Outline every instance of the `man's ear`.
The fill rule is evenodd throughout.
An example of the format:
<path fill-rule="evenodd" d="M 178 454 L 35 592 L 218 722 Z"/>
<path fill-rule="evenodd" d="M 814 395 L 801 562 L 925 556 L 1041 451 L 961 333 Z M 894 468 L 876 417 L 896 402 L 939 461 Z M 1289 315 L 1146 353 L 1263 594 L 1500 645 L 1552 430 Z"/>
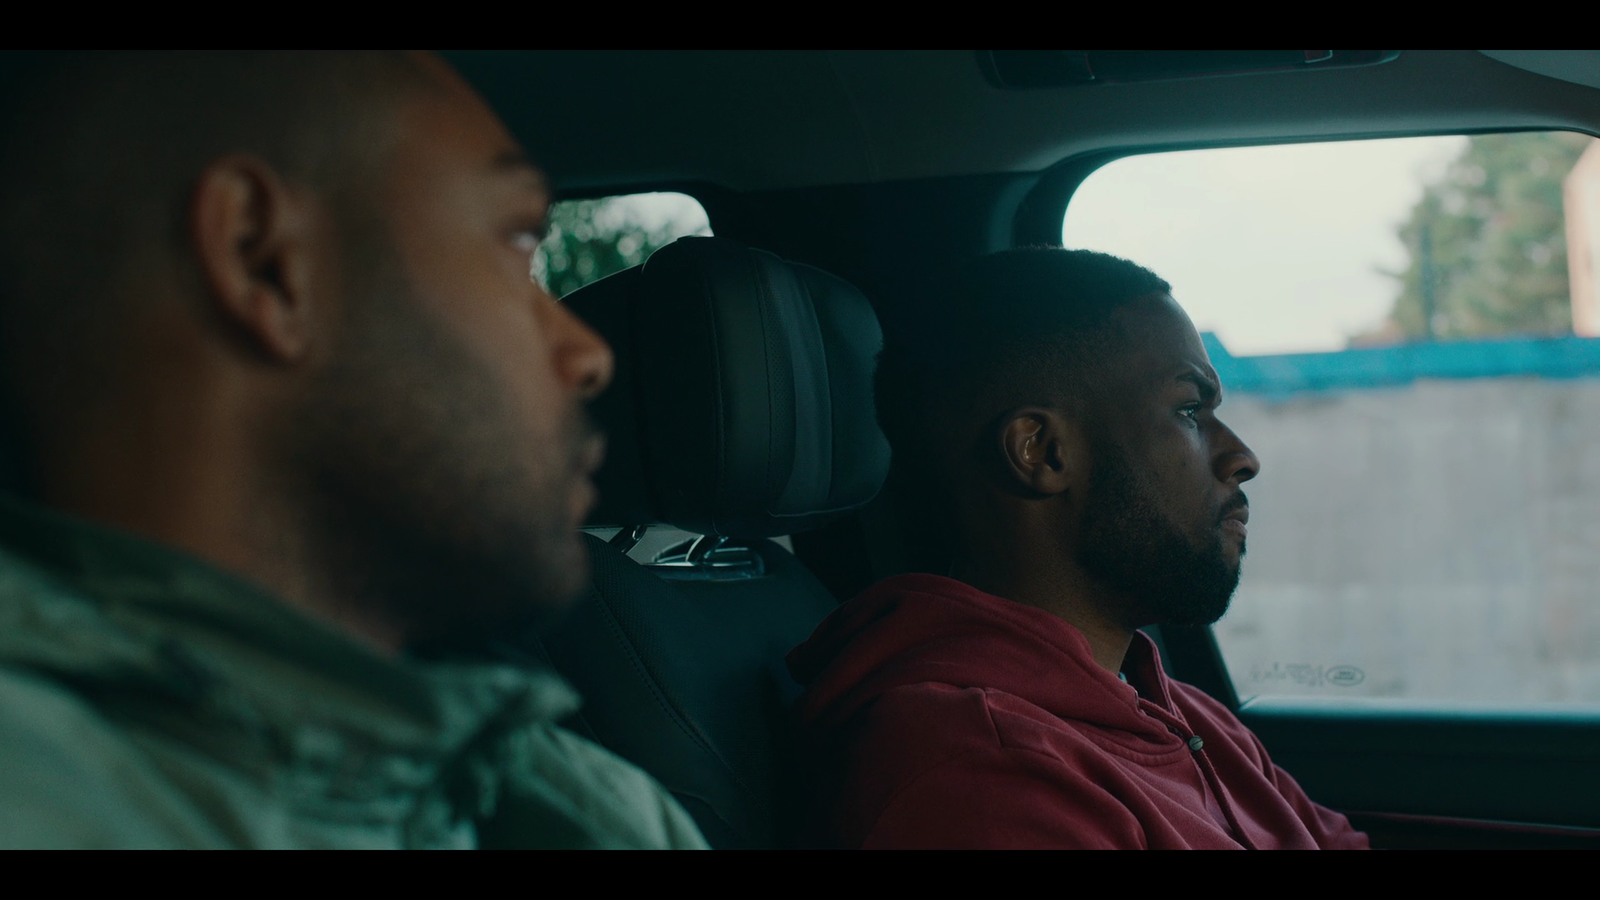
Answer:
<path fill-rule="evenodd" d="M 1018 486 L 1039 496 L 1055 496 L 1081 487 L 1081 479 L 1087 471 L 1085 445 L 1079 423 L 1056 410 L 1042 407 L 1025 407 L 1013 411 L 1002 419 L 999 436 L 1001 453 L 1007 472 Z"/>
<path fill-rule="evenodd" d="M 309 190 L 288 184 L 271 166 L 252 156 L 232 155 L 213 161 L 200 175 L 193 194 L 190 215 L 191 234 L 207 299 L 224 319 L 267 360 L 291 365 L 308 355 L 313 331 L 312 304 L 319 230 L 326 226 L 315 197 Z"/>

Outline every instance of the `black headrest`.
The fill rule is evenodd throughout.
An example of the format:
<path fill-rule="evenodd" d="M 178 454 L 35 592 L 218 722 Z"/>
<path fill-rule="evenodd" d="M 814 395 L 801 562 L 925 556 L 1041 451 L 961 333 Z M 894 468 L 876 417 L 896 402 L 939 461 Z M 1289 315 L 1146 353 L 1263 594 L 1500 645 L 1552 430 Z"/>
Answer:
<path fill-rule="evenodd" d="M 695 533 L 750 538 L 787 534 L 814 528 L 873 499 L 887 472 L 891 452 L 873 413 L 872 371 L 883 338 L 875 315 L 865 296 L 840 278 L 725 239 L 691 236 L 660 249 L 644 263 L 571 293 L 564 302 L 611 343 L 617 360 L 615 381 L 592 406 L 592 413 L 609 436 L 607 460 L 596 479 L 601 498 L 589 525 L 614 526 L 665 523 Z"/>

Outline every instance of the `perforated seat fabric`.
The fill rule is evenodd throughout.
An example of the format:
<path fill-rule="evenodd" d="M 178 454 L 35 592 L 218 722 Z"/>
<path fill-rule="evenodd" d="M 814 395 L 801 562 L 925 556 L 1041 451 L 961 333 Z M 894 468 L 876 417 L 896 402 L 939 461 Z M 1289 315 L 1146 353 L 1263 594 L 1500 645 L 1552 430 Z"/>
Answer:
<path fill-rule="evenodd" d="M 571 614 L 531 647 L 579 690 L 585 705 L 572 726 L 650 773 L 682 801 L 714 847 L 767 847 L 783 843 L 789 788 L 782 729 L 787 701 L 797 692 L 781 661 L 835 607 L 835 599 L 796 558 L 765 537 L 816 527 L 867 503 L 880 488 L 888 463 L 888 449 L 872 411 L 871 375 L 882 335 L 866 298 L 838 278 L 723 239 L 694 238 L 668 245 L 644 264 L 573 293 L 566 302 L 613 344 L 618 375 L 591 410 L 609 436 L 608 460 L 596 479 L 603 498 L 591 524 L 620 526 L 665 523 L 699 534 L 737 535 L 761 558 L 764 575 L 730 579 L 672 580 L 590 536 L 595 589 Z"/>

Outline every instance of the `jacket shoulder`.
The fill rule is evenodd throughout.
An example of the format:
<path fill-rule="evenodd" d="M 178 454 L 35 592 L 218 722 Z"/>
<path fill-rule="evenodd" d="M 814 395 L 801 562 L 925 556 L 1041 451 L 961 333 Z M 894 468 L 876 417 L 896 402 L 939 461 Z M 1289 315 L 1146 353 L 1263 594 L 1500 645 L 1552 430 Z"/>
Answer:
<path fill-rule="evenodd" d="M 555 848 L 638 849 L 705 849 L 707 845 L 693 820 L 664 787 L 639 768 L 595 744 L 556 725 L 545 723 L 521 731 L 510 747 L 509 758 L 500 762 L 511 777 L 506 797 L 479 834 L 485 847 L 526 849 Z"/>
<path fill-rule="evenodd" d="M 224 842 L 129 738 L 66 685 L 25 669 L 0 665 L 0 848 L 140 848 L 221 846 Z"/>

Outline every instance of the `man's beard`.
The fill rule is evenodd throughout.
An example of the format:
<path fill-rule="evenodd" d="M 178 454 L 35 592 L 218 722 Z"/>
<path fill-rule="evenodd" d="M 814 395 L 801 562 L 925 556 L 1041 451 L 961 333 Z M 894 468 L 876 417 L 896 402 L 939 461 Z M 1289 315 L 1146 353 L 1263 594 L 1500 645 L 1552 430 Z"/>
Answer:
<path fill-rule="evenodd" d="M 1240 564 L 1228 560 L 1220 527 L 1212 531 L 1212 540 L 1196 548 L 1140 489 L 1139 480 L 1119 448 L 1102 447 L 1087 497 L 1078 554 L 1079 563 L 1091 574 L 1130 598 L 1134 607 L 1121 611 L 1129 628 L 1158 623 L 1182 625 L 1208 625 L 1223 617 L 1240 577 Z M 1242 492 L 1218 511 L 1218 527 L 1222 516 L 1244 502 Z"/>
<path fill-rule="evenodd" d="M 472 647 L 489 637 L 533 628 L 566 607 L 587 582 L 589 561 L 570 516 L 574 480 L 583 477 L 582 458 L 595 430 L 576 404 L 551 434 L 558 444 L 533 459 L 504 389 L 443 322 L 433 320 L 405 285 L 388 279 L 382 294 L 357 299 L 336 359 L 318 378 L 294 425 L 294 468 L 299 474 L 313 560 L 336 598 L 399 626 L 414 648 Z"/>

